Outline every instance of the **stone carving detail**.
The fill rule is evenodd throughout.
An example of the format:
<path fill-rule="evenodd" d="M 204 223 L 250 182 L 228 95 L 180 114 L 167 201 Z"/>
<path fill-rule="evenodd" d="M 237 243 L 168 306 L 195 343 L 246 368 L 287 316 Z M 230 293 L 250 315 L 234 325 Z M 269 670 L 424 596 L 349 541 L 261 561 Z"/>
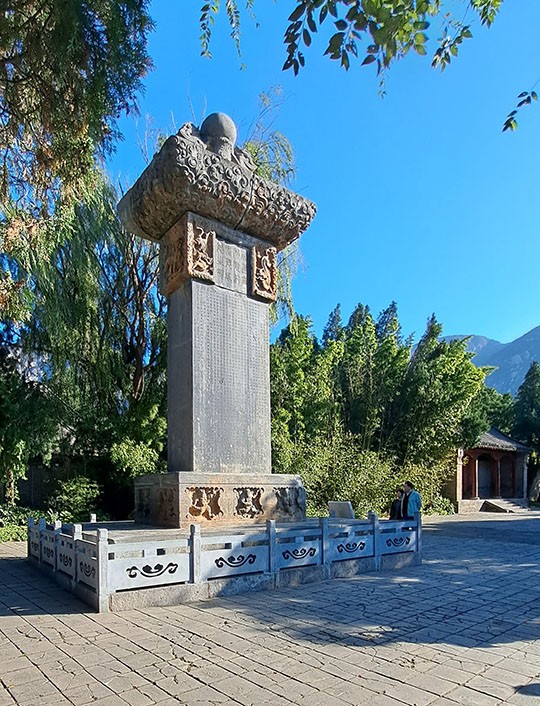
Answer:
<path fill-rule="evenodd" d="M 80 573 L 84 575 L 85 577 L 94 579 L 96 575 L 96 570 L 95 565 L 93 565 L 83 561 L 80 561 L 79 568 Z"/>
<path fill-rule="evenodd" d="M 234 556 L 226 557 L 220 557 L 215 560 L 215 563 L 218 568 L 223 568 L 224 564 L 232 568 L 241 566 L 245 564 L 253 564 L 256 560 L 256 555 L 250 553 L 247 557 L 240 555 L 235 558 Z"/>
<path fill-rule="evenodd" d="M 170 229 L 162 240 L 160 251 L 160 284 L 161 292 L 165 295 L 169 295 L 179 287 L 186 279 L 195 278 L 214 282 L 214 254 L 215 232 L 206 230 L 191 214 L 187 214 Z"/>
<path fill-rule="evenodd" d="M 360 542 L 356 543 L 356 542 L 341 544 L 340 543 L 337 547 L 338 552 L 341 553 L 343 552 L 352 553 L 356 552 L 358 550 L 362 551 L 366 547 L 365 542 Z"/>
<path fill-rule="evenodd" d="M 278 516 L 283 517 L 287 517 L 293 519 L 300 519 L 304 517 L 303 488 L 293 487 L 287 488 L 273 488 L 276 499 L 275 511 Z"/>
<path fill-rule="evenodd" d="M 158 501 L 157 506 L 158 522 L 167 525 L 172 521 L 178 519 L 178 505 L 175 490 L 173 487 L 161 487 L 158 492 Z"/>
<path fill-rule="evenodd" d="M 73 563 L 72 557 L 68 554 L 61 552 L 59 554 L 59 563 L 63 564 L 66 567 L 71 567 Z"/>
<path fill-rule="evenodd" d="M 53 548 L 48 546 L 44 546 L 43 551 L 43 553 L 47 558 L 52 559 L 54 556 L 54 550 Z"/>
<path fill-rule="evenodd" d="M 271 246 L 267 247 L 258 245 L 252 248 L 252 276 L 251 280 L 252 286 L 252 294 L 275 302 L 277 296 L 277 279 L 276 256 L 276 249 Z"/>
<path fill-rule="evenodd" d="M 189 211 L 215 220 L 269 242 L 280 250 L 293 241 L 308 227 L 315 214 L 315 205 L 303 197 L 253 173 L 253 166 L 247 154 L 238 148 L 217 150 L 218 155 L 201 138 L 201 132 L 189 122 L 181 128 L 177 134 L 168 138 L 161 149 L 138 180 L 122 199 L 118 207 L 120 219 L 128 231 L 151 240 L 160 240 L 178 219 L 179 214 Z"/>
<path fill-rule="evenodd" d="M 205 487 L 195 487 L 186 489 L 190 496 L 190 506 L 188 510 L 188 517 L 201 518 L 208 520 L 214 519 L 224 514 L 219 502 L 224 489 L 219 488 Z"/>
<path fill-rule="evenodd" d="M 263 508 L 261 502 L 264 488 L 244 487 L 242 488 L 234 488 L 235 498 L 236 498 L 235 509 L 235 515 L 245 518 L 252 518 L 263 513 Z"/>
<path fill-rule="evenodd" d="M 147 519 L 151 513 L 151 492 L 150 488 L 146 487 L 142 487 L 136 488 L 136 492 L 135 505 L 137 516 L 143 520 Z"/>
<path fill-rule="evenodd" d="M 308 548 L 304 547 L 291 550 L 286 550 L 281 554 L 285 560 L 292 559 L 297 559 L 295 560 L 303 559 L 307 557 L 313 557 L 316 555 L 316 551 L 315 547 Z"/>
<path fill-rule="evenodd" d="M 213 281 L 214 273 L 214 246 L 215 232 L 206 232 L 201 226 L 194 224 L 194 229 L 192 232 L 188 231 L 188 274 L 193 277 L 210 281 Z"/>
<path fill-rule="evenodd" d="M 146 565 L 141 568 L 133 566 L 126 569 L 129 578 L 136 578 L 139 572 L 143 578 L 151 578 L 158 577 L 167 572 L 170 574 L 174 574 L 178 568 L 178 564 L 170 562 L 165 566 L 158 563 L 153 567 Z"/>
<path fill-rule="evenodd" d="M 388 547 L 392 547 L 393 546 L 397 548 L 401 547 L 410 543 L 410 537 L 398 537 L 400 538 L 388 539 L 387 539 L 386 543 Z"/>

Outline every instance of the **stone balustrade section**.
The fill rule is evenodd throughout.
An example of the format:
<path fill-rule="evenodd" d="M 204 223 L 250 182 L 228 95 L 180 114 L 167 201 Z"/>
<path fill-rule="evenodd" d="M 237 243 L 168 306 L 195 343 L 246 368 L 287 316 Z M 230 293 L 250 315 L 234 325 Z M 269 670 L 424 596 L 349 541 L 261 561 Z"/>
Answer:
<path fill-rule="evenodd" d="M 372 512 L 367 520 L 324 518 L 296 523 L 276 523 L 273 519 L 257 527 L 207 532 L 198 524 L 192 524 L 187 531 L 177 537 L 128 542 L 112 540 L 110 531 L 99 523 L 47 525 L 42 518 L 37 524 L 30 518 L 28 528 L 28 557 L 98 612 L 187 601 L 223 594 L 241 593 L 247 590 L 276 588 L 318 580 L 350 576 L 369 571 L 377 571 L 421 563 L 421 516 L 405 521 L 382 521 Z"/>

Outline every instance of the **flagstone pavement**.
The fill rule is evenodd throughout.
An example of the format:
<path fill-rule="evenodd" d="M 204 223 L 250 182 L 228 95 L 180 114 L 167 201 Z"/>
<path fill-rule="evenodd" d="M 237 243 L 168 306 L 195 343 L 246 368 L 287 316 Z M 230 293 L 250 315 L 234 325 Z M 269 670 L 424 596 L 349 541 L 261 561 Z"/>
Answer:
<path fill-rule="evenodd" d="M 25 543 L 0 543 L 0 705 L 39 706 L 46 704 L 108 706 L 251 704 L 345 705 L 488 706 L 506 704 L 540 706 L 540 512 L 526 515 L 487 515 L 424 519 L 424 565 L 391 573 L 369 574 L 350 579 L 329 581 L 286 590 L 215 599 L 194 604 L 97 615 L 27 564 Z"/>

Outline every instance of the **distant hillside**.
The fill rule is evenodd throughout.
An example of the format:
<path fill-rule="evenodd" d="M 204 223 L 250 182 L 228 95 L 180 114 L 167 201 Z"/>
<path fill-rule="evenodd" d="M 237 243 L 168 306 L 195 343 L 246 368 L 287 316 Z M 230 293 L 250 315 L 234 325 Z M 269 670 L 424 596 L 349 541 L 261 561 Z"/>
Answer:
<path fill-rule="evenodd" d="M 482 336 L 472 335 L 468 344 L 469 351 L 476 353 L 472 361 L 479 366 L 491 366 L 497 368 L 486 378 L 486 384 L 502 393 L 509 392 L 515 396 L 533 360 L 540 362 L 540 325 L 514 341 L 506 344 Z M 455 335 L 453 336 L 445 336 L 443 340 L 463 339 L 465 335 Z"/>

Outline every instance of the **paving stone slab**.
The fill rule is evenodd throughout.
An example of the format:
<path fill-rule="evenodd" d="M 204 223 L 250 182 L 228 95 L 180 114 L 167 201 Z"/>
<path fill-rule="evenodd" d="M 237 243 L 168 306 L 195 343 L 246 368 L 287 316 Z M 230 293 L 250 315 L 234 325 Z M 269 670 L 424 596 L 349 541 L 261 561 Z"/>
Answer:
<path fill-rule="evenodd" d="M 383 706 L 483 706 L 540 703 L 540 618 L 538 614 L 540 551 L 537 540 L 540 518 L 477 517 L 428 519 L 424 528 L 424 565 L 390 573 L 364 576 L 279 591 L 216 599 L 195 604 L 97 615 L 46 578 L 35 574 L 24 559 L 24 543 L 0 544 L 0 706 L 44 706 L 48 703 L 102 706 L 161 704 L 249 704 L 281 706 L 285 704 Z"/>

